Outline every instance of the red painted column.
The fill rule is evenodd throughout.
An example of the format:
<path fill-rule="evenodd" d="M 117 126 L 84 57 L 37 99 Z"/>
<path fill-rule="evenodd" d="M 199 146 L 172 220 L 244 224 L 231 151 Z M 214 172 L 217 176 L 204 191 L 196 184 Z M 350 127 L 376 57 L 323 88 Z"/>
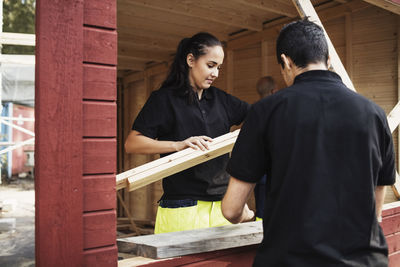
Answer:
<path fill-rule="evenodd" d="M 82 99 L 83 69 L 82 65 L 83 51 L 82 47 L 83 39 L 83 0 L 56 1 L 50 0 L 41 0 L 37 2 L 36 35 L 36 78 L 35 128 L 36 132 L 35 147 L 35 183 L 36 203 L 35 236 L 36 266 L 83 266 L 83 220 L 82 145 Z"/>
<path fill-rule="evenodd" d="M 116 229 L 116 199 L 115 184 L 116 162 L 116 74 L 117 52 L 116 15 L 116 0 L 75 0 L 61 1 L 39 0 L 37 6 L 36 89 L 36 151 L 35 155 L 36 171 L 36 266 L 117 266 Z"/>

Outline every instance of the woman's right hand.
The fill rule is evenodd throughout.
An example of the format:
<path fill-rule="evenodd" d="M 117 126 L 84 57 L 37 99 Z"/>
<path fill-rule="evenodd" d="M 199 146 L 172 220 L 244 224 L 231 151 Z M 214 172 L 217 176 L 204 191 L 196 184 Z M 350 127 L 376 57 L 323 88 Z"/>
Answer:
<path fill-rule="evenodd" d="M 207 136 L 192 136 L 194 137 L 190 137 L 182 141 L 176 142 L 176 151 L 179 151 L 184 149 L 190 147 L 196 150 L 200 149 L 200 150 L 204 151 L 209 149 L 208 142 L 212 142 L 212 138 L 211 138 Z"/>

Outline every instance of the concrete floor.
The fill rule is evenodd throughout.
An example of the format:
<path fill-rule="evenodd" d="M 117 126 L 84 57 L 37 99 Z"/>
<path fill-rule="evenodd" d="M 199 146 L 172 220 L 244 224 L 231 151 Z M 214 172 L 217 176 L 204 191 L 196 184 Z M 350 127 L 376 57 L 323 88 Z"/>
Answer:
<path fill-rule="evenodd" d="M 19 179 L 9 184 L 0 184 L 0 202 L 7 203 L 7 207 L 11 210 L 0 212 L 0 220 L 5 219 L 2 221 L 13 221 L 15 218 L 15 228 L 11 224 L 9 228 L 0 231 L 0 266 L 5 267 L 28 267 L 35 266 L 34 218 L 35 214 L 34 207 L 34 188 L 33 179 L 28 178 L 24 179 Z"/>

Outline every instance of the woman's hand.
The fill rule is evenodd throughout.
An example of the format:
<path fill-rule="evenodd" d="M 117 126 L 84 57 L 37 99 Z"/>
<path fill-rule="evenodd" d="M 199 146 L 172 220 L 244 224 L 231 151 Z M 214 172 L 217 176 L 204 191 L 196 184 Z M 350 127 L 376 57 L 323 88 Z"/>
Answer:
<path fill-rule="evenodd" d="M 184 149 L 190 147 L 196 150 L 200 149 L 200 150 L 204 151 L 209 149 L 208 142 L 212 142 L 212 138 L 211 138 L 207 136 L 193 136 L 195 137 L 190 137 L 182 141 L 176 142 L 176 151 L 179 151 Z"/>

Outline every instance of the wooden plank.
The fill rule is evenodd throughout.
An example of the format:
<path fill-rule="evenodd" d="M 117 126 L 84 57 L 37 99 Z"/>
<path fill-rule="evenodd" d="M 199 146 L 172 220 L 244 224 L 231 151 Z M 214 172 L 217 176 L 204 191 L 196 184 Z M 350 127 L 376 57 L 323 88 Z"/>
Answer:
<path fill-rule="evenodd" d="M 84 101 L 83 104 L 83 137 L 116 137 L 116 125 L 117 107 L 115 102 Z"/>
<path fill-rule="evenodd" d="M 147 59 L 139 59 L 135 57 L 124 56 L 120 55 L 119 57 L 118 55 L 118 62 L 117 64 L 118 70 L 124 70 L 137 71 L 141 71 L 145 70 L 146 66 L 146 63 Z"/>
<path fill-rule="evenodd" d="M 140 49 L 134 47 L 128 44 L 129 45 L 123 45 L 119 44 L 118 47 L 118 58 L 119 58 L 129 57 L 136 60 L 145 61 L 153 61 L 160 62 L 167 61 L 171 59 L 171 55 L 174 51 L 173 50 L 169 51 L 155 51 L 151 49 L 151 47 Z"/>
<path fill-rule="evenodd" d="M 400 251 L 398 251 L 394 253 L 389 255 L 389 267 L 396 267 L 400 266 Z"/>
<path fill-rule="evenodd" d="M 398 213 L 396 214 L 387 216 L 382 218 L 382 223 L 381 223 L 385 236 L 388 235 L 395 233 L 400 232 L 400 213 Z"/>
<path fill-rule="evenodd" d="M 100 1 L 94 0 L 84 0 L 84 25 L 92 25 L 100 27 L 115 29 L 117 25 L 116 22 L 117 1 L 113 0 L 104 0 Z"/>
<path fill-rule="evenodd" d="M 117 175 L 116 179 L 117 183 L 117 190 L 128 187 L 130 191 L 140 188 L 163 178 L 211 159 L 230 152 L 232 148 L 239 132 L 237 129 L 237 131 L 229 133 L 213 139 L 213 142 L 209 143 L 209 150 L 204 151 L 188 148 L 170 155 L 148 163 L 142 165 Z"/>
<path fill-rule="evenodd" d="M 83 208 L 82 185 L 82 90 L 83 77 L 82 72 L 82 49 L 83 1 L 68 1 L 59 2 L 48 0 L 36 2 L 36 39 L 35 118 L 36 139 L 35 152 L 35 246 L 36 266 L 83 266 L 83 225 L 82 218 Z"/>
<path fill-rule="evenodd" d="M 268 42 L 267 40 L 263 40 L 261 43 L 261 76 L 264 76 L 269 75 L 268 62 Z"/>
<path fill-rule="evenodd" d="M 397 202 L 388 203 L 384 204 L 382 210 L 382 217 L 384 217 L 392 215 L 399 213 L 400 213 L 400 201 L 395 201 Z"/>
<path fill-rule="evenodd" d="M 224 226 L 177 232 L 126 238 L 118 239 L 117 242 L 119 252 L 132 253 L 141 256 L 151 258 L 166 258 L 205 252 L 252 245 L 261 243 L 263 234 L 261 221 L 232 225 L 228 225 Z"/>
<path fill-rule="evenodd" d="M 296 10 L 289 4 L 285 4 L 281 2 L 280 3 L 276 1 L 258 0 L 232 0 L 235 2 L 242 4 L 242 5 L 266 11 L 275 13 L 280 15 L 284 15 L 292 18 L 297 16 Z"/>
<path fill-rule="evenodd" d="M 385 236 L 388 245 L 389 253 L 389 254 L 393 253 L 397 251 L 400 251 L 400 233 L 396 233 L 392 234 Z"/>
<path fill-rule="evenodd" d="M 84 234 L 84 249 L 103 247 L 104 246 L 113 246 L 116 241 L 116 215 L 115 210 L 109 210 L 111 211 L 106 211 L 85 213 L 83 216 Z"/>
<path fill-rule="evenodd" d="M 114 174 L 116 171 L 116 138 L 104 139 L 99 139 L 84 139 L 83 142 L 83 174 Z"/>
<path fill-rule="evenodd" d="M 95 175 L 91 176 L 83 176 L 83 189 L 84 195 L 83 202 L 84 212 L 93 211 L 103 210 L 110 209 L 114 209 L 116 201 L 115 179 L 114 175 Z"/>
<path fill-rule="evenodd" d="M 136 232 L 137 235 L 139 235 L 141 234 L 140 231 L 133 220 L 133 216 L 130 214 L 129 209 L 122 198 L 120 192 L 117 192 L 118 199 L 124 210 L 127 216 L 133 231 Z"/>
<path fill-rule="evenodd" d="M 352 25 L 352 17 L 351 13 L 347 13 L 345 16 L 345 31 L 346 51 L 346 69 L 350 79 L 352 79 L 353 67 L 353 43 L 352 38 L 353 34 Z"/>
<path fill-rule="evenodd" d="M 102 63 L 100 64 L 117 65 L 117 34 L 115 30 L 107 30 L 92 28 L 84 27 L 83 33 L 84 37 L 84 43 L 83 41 L 84 50 L 83 59 L 85 62 Z"/>
<path fill-rule="evenodd" d="M 117 79 L 116 74 L 116 67 L 112 66 L 106 66 L 87 64 L 83 64 L 83 99 L 90 100 L 116 100 L 116 83 Z"/>
<path fill-rule="evenodd" d="M 18 45 L 31 46 L 35 46 L 35 34 L 17 33 L 4 32 L 0 32 L 0 44 L 5 45 Z"/>
<path fill-rule="evenodd" d="M 115 245 L 106 247 L 103 248 L 91 249 L 84 252 L 84 266 L 109 267 L 117 267 L 118 265 L 118 254 L 117 247 L 118 246 Z"/>
<path fill-rule="evenodd" d="M 362 0 L 370 4 L 374 5 L 398 15 L 400 15 L 400 2 L 397 0 Z"/>
<path fill-rule="evenodd" d="M 234 89 L 234 51 L 232 50 L 228 50 L 227 53 L 227 66 L 226 85 L 226 90 L 228 93 L 232 94 Z"/>
<path fill-rule="evenodd" d="M 230 13 L 226 12 L 221 12 L 221 10 L 199 6 L 198 3 L 188 3 L 177 0 L 163 1 L 165 0 L 143 0 L 139 1 L 126 1 L 133 7 L 138 6 L 150 9 L 161 10 L 159 11 L 170 13 L 181 16 L 188 16 L 200 20 L 204 20 L 247 29 L 251 30 L 258 31 L 262 30 L 262 20 L 250 15 L 243 14 L 243 16 L 237 16 L 237 14 Z"/>
<path fill-rule="evenodd" d="M 292 0 L 298 11 L 301 17 L 309 17 L 309 19 L 317 24 L 323 28 L 328 43 L 329 53 L 331 61 L 331 65 L 336 73 L 340 75 L 345 85 L 352 90 L 355 91 L 353 84 L 344 67 L 331 41 L 320 20 L 310 0 Z"/>

